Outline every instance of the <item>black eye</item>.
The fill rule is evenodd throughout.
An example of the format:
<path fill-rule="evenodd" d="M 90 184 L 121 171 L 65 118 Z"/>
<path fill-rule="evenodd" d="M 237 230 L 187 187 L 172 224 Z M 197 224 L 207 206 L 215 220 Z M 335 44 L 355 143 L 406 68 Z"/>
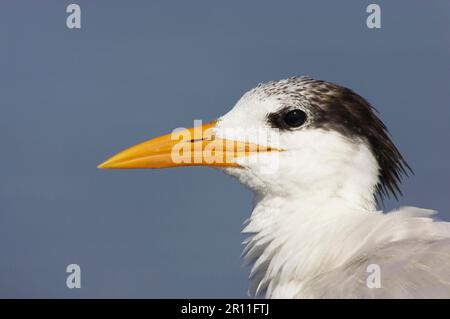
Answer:
<path fill-rule="evenodd" d="M 284 122 L 290 127 L 296 128 L 299 127 L 304 124 L 307 118 L 306 113 L 301 110 L 297 109 L 295 109 L 288 112 L 284 115 Z"/>

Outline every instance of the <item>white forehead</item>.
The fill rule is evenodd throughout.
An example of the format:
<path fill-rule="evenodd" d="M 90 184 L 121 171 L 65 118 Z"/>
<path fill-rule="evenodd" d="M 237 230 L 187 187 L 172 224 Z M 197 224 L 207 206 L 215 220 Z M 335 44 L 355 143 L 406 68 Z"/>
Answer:
<path fill-rule="evenodd" d="M 281 105 L 280 101 L 274 96 L 269 96 L 259 90 L 253 89 L 242 96 L 241 98 L 229 112 L 219 118 L 215 130 L 215 134 L 219 137 L 230 140 L 234 140 L 250 142 L 262 145 L 272 146 L 274 147 L 279 146 L 279 131 L 271 128 L 267 122 L 267 114 L 276 111 Z"/>
<path fill-rule="evenodd" d="M 275 96 L 269 96 L 258 90 L 252 90 L 243 95 L 233 108 L 230 111 L 220 118 L 219 126 L 221 124 L 229 128 L 234 126 L 235 128 L 256 127 L 260 127 L 265 121 L 267 114 L 276 111 L 281 103 Z"/>
<path fill-rule="evenodd" d="M 293 107 L 300 108 L 308 113 L 307 106 L 305 102 L 308 92 L 307 87 L 312 79 L 304 77 L 299 77 L 261 84 L 244 94 L 230 111 L 218 119 L 218 122 L 215 131 L 217 136 L 242 140 L 257 142 L 256 138 L 253 139 L 254 131 L 258 131 L 259 136 L 266 134 L 279 134 L 278 129 L 271 128 L 267 119 L 268 114 L 276 112 L 285 107 Z M 260 144 L 263 141 L 259 140 Z"/>

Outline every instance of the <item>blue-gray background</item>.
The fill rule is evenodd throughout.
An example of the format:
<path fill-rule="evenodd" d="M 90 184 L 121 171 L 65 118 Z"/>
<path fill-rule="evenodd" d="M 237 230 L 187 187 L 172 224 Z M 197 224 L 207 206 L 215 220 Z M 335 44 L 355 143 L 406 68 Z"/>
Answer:
<path fill-rule="evenodd" d="M 240 230 L 251 209 L 251 194 L 234 180 L 211 168 L 181 168 L 157 171 L 102 171 L 95 168 L 97 164 L 118 150 L 181 126 L 190 127 L 193 119 L 211 120 L 226 112 L 244 92 L 260 82 L 305 74 L 349 86 L 371 101 L 380 111 L 398 146 L 417 174 L 403 185 L 405 195 L 399 202 L 387 201 L 387 209 L 405 204 L 438 209 L 443 219 L 450 219 L 450 104 L 450 1 L 376 1 L 382 7 L 382 29 L 370 31 L 365 24 L 367 1 L 76 1 L 82 8 L 82 30 L 68 30 L 65 25 L 67 1 L 1 1 L 0 9 L 0 297 L 246 297 L 248 269 L 242 267 L 240 256 L 242 236 Z M 82 267 L 82 289 L 66 288 L 66 265 L 76 263 Z"/>

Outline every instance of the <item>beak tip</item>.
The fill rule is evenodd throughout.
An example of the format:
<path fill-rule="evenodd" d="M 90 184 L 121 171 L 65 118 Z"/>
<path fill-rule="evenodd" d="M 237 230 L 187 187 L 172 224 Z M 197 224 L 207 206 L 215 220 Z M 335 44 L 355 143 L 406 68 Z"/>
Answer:
<path fill-rule="evenodd" d="M 106 169 L 110 168 L 108 164 L 108 161 L 105 161 L 98 165 L 97 166 L 98 169 Z"/>

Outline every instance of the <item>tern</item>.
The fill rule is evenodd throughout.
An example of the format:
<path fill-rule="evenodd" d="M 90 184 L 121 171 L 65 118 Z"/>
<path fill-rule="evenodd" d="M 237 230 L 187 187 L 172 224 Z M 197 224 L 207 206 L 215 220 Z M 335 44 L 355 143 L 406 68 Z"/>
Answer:
<path fill-rule="evenodd" d="M 139 144 L 121 152 L 98 166 L 105 169 L 156 168 L 197 165 L 214 166 L 235 177 L 255 193 L 254 208 L 243 231 L 248 236 L 242 258 L 251 266 L 249 295 L 270 298 L 450 298 L 450 223 L 435 219 L 435 211 L 412 207 L 405 207 L 386 213 L 376 209 L 385 197 L 397 197 L 401 195 L 400 184 L 412 171 L 392 141 L 389 132 L 369 102 L 352 90 L 333 83 L 302 76 L 264 83 L 245 93 L 230 111 L 215 121 L 192 128 L 174 132 Z"/>

